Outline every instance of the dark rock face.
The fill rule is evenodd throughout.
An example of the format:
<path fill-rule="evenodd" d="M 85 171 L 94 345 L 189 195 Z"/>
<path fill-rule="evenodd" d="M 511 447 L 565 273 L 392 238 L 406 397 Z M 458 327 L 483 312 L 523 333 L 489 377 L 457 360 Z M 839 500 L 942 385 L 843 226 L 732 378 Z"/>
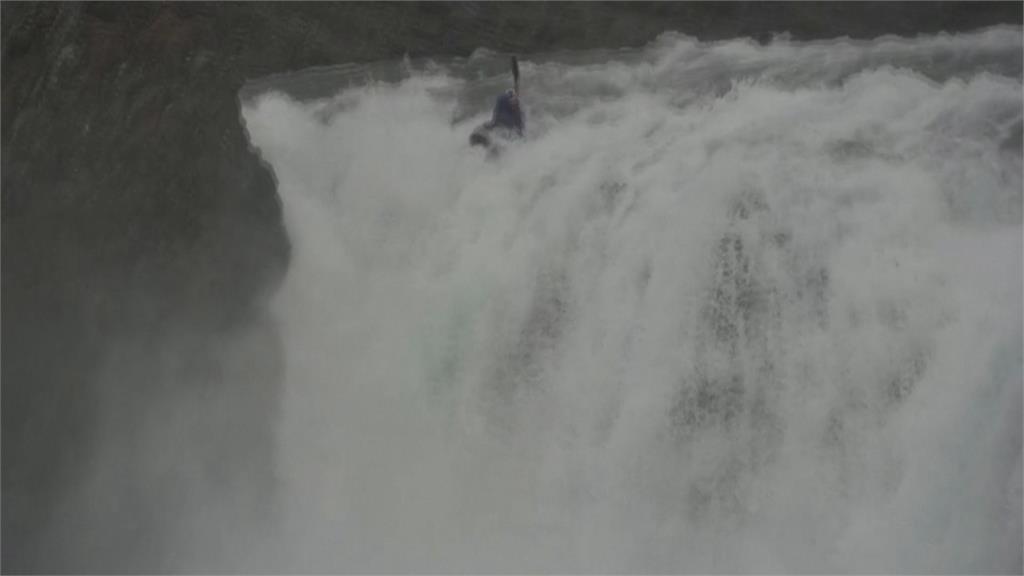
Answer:
<path fill-rule="evenodd" d="M 316 65 L 433 54 L 466 55 L 478 47 L 517 52 L 639 45 L 670 29 L 708 39 L 790 32 L 796 38 L 924 33 L 963 30 L 1000 23 L 1021 24 L 1021 3 L 628 3 L 288 4 L 124 3 L 67 4 L 2 3 L 2 395 L 3 569 L 9 571 L 157 571 L 200 565 L 216 570 L 227 545 L 195 533 L 188 521 L 214 497 L 225 510 L 213 531 L 264 521 L 273 513 L 273 425 L 278 396 L 279 347 L 263 306 L 287 268 L 289 250 L 272 173 L 251 150 L 240 119 L 238 92 L 246 79 Z M 154 406 L 169 405 L 195 420 L 164 465 L 156 466 L 151 443 L 131 441 L 161 430 Z M 184 398 L 239 399 L 216 410 Z M 195 557 L 186 562 L 179 548 L 188 534 Z M 74 502 L 113 494 L 107 504 Z M 102 487 L 83 489 L 88 477 Z"/>

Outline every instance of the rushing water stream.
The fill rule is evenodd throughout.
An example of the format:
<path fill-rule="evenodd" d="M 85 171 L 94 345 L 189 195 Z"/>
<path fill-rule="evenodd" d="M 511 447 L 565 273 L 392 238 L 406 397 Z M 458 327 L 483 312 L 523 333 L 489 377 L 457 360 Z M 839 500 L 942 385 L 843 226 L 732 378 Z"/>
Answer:
<path fill-rule="evenodd" d="M 274 169 L 294 250 L 290 271 L 272 305 L 284 345 L 284 399 L 277 437 L 288 570 L 348 571 L 1017 572 L 1021 571 L 1022 279 L 1021 28 L 1001 27 L 968 34 L 865 41 L 704 43 L 671 33 L 641 50 L 521 55 L 527 136 L 494 160 L 467 146 L 468 132 L 488 115 L 493 96 L 510 83 L 501 56 L 482 52 L 467 60 L 395 62 L 296 72 L 249 86 L 243 114 L 252 142 Z M 316 97 L 290 98 L 298 86 L 315 86 Z"/>

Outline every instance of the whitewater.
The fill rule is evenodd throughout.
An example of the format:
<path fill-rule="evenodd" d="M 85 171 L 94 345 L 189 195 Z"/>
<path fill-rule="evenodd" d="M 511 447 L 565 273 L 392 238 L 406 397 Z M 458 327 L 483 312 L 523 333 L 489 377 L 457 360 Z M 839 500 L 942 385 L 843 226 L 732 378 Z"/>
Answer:
<path fill-rule="evenodd" d="M 490 160 L 466 139 L 510 81 L 505 56 L 481 50 L 469 58 L 408 60 L 300 71 L 265 80 L 243 100 L 243 117 L 253 145 L 275 172 L 293 252 L 289 272 L 270 304 L 284 350 L 283 400 L 276 435 L 286 571 L 440 571 L 1021 573 L 1022 567 L 1022 29 L 1000 26 L 968 34 L 806 42 L 779 37 L 764 45 L 745 39 L 711 42 L 669 33 L 640 49 L 519 55 L 527 137 Z M 319 87 L 313 96 L 288 96 L 298 85 Z"/>

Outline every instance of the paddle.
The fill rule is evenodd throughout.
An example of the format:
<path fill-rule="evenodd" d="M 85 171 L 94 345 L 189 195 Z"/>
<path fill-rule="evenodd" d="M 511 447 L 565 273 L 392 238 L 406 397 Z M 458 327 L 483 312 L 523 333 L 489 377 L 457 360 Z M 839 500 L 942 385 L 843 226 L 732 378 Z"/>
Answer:
<path fill-rule="evenodd" d="M 514 90 L 518 96 L 519 90 L 519 70 L 518 61 L 516 57 L 512 55 L 511 60 L 512 72 L 514 80 Z"/>

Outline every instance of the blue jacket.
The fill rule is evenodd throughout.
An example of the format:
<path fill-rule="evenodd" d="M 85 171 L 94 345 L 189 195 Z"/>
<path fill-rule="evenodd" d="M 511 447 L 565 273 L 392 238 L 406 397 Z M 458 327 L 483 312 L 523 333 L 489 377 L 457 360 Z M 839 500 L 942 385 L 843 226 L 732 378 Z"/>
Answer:
<path fill-rule="evenodd" d="M 490 124 L 490 127 L 500 126 L 509 129 L 515 130 L 517 134 L 521 136 L 524 128 L 524 121 L 521 107 L 515 94 L 512 90 L 508 90 L 499 96 L 496 102 Z"/>

